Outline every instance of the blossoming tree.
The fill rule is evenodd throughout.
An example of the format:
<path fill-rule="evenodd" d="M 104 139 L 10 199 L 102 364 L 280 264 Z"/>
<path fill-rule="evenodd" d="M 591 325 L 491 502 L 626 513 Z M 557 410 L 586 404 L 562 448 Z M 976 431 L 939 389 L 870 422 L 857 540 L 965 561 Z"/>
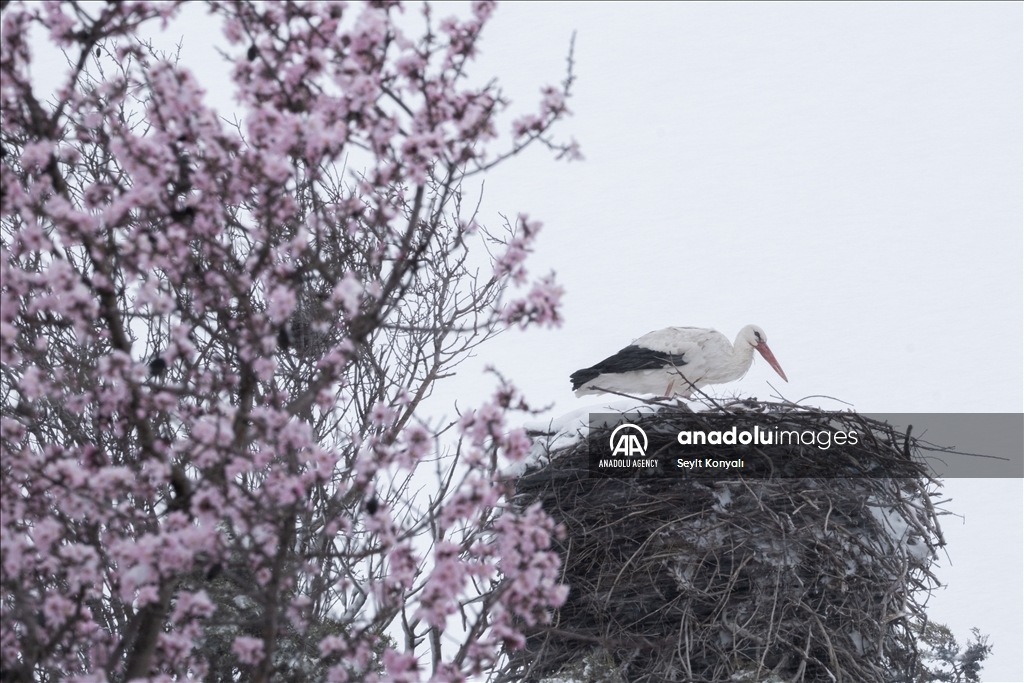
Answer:
<path fill-rule="evenodd" d="M 487 232 L 462 200 L 461 183 L 537 143 L 571 159 L 577 148 L 551 139 L 551 126 L 565 115 L 571 73 L 561 87 L 544 89 L 539 111 L 514 120 L 509 140 L 499 149 L 498 118 L 508 107 L 494 83 L 473 88 L 465 78 L 493 3 L 475 3 L 470 19 L 437 21 L 425 6 L 421 33 L 411 38 L 400 29 L 414 18 L 392 2 L 347 8 L 335 3 L 208 3 L 213 19 L 222 21 L 241 120 L 232 126 L 210 109 L 192 73 L 139 41 L 140 28 L 174 19 L 174 3 L 4 3 L 2 18 L 2 237 L 0 543 L 0 648 L 4 681 L 231 680 L 459 680 L 488 671 L 566 596 L 548 540 L 556 530 L 541 509 L 511 509 L 501 463 L 522 458 L 530 443 L 505 419 L 526 404 L 503 379 L 492 401 L 460 417 L 446 452 L 440 442 L 446 427 L 421 418 L 420 401 L 477 345 L 505 327 L 558 324 L 560 289 L 549 276 L 530 283 L 524 264 L 539 225 L 525 218 Z M 32 89 L 33 29 L 63 50 L 69 64 L 51 101 Z M 493 256 L 484 272 L 474 267 L 480 247 Z"/>

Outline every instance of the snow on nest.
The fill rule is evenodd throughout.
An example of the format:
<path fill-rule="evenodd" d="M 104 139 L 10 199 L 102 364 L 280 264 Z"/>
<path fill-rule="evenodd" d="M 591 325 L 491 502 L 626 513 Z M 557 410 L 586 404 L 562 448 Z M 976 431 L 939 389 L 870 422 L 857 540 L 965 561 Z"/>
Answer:
<path fill-rule="evenodd" d="M 923 541 L 919 532 L 920 525 L 913 525 L 904 515 L 912 516 L 914 499 L 908 501 L 909 505 L 902 510 L 880 505 L 873 498 L 869 499 L 868 510 L 884 529 L 894 544 L 905 549 L 908 554 L 920 562 L 927 562 L 932 556 L 933 552 Z"/>

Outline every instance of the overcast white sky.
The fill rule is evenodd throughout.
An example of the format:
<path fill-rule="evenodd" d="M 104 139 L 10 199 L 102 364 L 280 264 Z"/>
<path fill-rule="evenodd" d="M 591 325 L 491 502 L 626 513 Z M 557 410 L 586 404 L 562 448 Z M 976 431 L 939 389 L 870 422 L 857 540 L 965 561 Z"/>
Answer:
<path fill-rule="evenodd" d="M 770 381 L 790 399 L 825 393 L 866 412 L 1021 412 L 1024 407 L 1024 187 L 1022 145 L 1024 50 L 1021 3 L 683 4 L 503 4 L 487 30 L 475 74 L 498 77 L 518 106 L 533 111 L 540 86 L 561 80 L 571 35 L 577 32 L 574 116 L 560 131 L 579 140 L 587 161 L 567 165 L 533 152 L 488 177 L 483 207 L 484 221 L 497 226 L 499 213 L 526 212 L 546 223 L 532 267 L 537 274 L 553 269 L 566 289 L 565 326 L 554 331 L 507 334 L 482 351 L 437 398 L 471 406 L 493 390 L 492 379 L 479 374 L 485 363 L 496 363 L 537 404 L 553 403 L 553 416 L 588 404 L 570 392 L 568 374 L 604 358 L 648 331 L 671 325 L 713 326 L 732 338 L 747 322 L 763 326 L 791 383 L 783 384 L 759 358 L 745 379 L 724 389 L 768 398 Z M 936 594 L 930 613 L 965 639 L 972 625 L 991 635 L 996 649 L 985 669 L 985 681 L 1023 681 L 1024 489 L 1018 480 L 949 480 L 950 509 L 964 516 L 945 522 L 949 558 L 938 575 L 950 585 Z M 184 60 L 230 112 L 229 86 L 212 44 L 223 44 L 217 25 L 193 6 L 169 34 L 173 42 L 184 36 Z"/>
<path fill-rule="evenodd" d="M 555 402 L 554 415 L 594 402 L 572 396 L 568 374 L 599 361 L 648 331 L 671 325 L 713 326 L 732 338 L 745 323 L 762 325 L 791 383 L 783 384 L 759 357 L 745 380 L 719 389 L 769 397 L 768 380 L 791 400 L 818 393 L 836 397 L 864 412 L 1020 412 L 1024 406 L 1024 204 L 1022 150 L 1024 78 L 1021 4 L 808 4 L 502 4 L 485 36 L 479 70 L 498 75 L 516 102 L 531 106 L 539 85 L 560 79 L 571 34 L 577 31 L 574 116 L 563 129 L 578 139 L 587 161 L 564 166 L 534 154 L 488 178 L 484 211 L 527 211 L 546 225 L 533 266 L 540 272 L 554 268 L 566 290 L 566 324 L 557 331 L 508 334 L 483 352 L 477 364 L 496 363 L 537 403 Z M 965 639 L 972 625 L 991 635 L 996 649 L 985 669 L 985 681 L 1024 681 L 1024 529 L 1024 490 L 1018 480 L 948 480 L 949 508 L 964 517 L 945 519 L 949 559 L 938 572 L 949 587 L 936 593 L 929 613 Z M 468 368 L 458 387 L 462 395 L 489 388 Z"/>

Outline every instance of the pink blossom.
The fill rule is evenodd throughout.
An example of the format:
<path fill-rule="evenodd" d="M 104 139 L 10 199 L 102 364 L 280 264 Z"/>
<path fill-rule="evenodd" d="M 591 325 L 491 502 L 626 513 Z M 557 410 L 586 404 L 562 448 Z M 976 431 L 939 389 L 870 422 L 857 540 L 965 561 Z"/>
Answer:
<path fill-rule="evenodd" d="M 400 463 L 403 467 L 411 468 L 428 454 L 433 446 L 433 440 L 431 434 L 428 429 L 421 425 L 410 425 L 403 433 L 403 439 L 406 447 L 402 452 Z"/>
<path fill-rule="evenodd" d="M 457 611 L 456 596 L 462 592 L 466 576 L 465 566 L 460 559 L 458 546 L 449 542 L 442 541 L 435 547 L 434 558 L 434 567 L 420 597 L 420 607 L 416 613 L 416 617 L 437 628 L 444 628 L 448 617 Z"/>
<path fill-rule="evenodd" d="M 378 402 L 374 406 L 370 413 L 370 418 L 372 423 L 377 426 L 384 426 L 392 422 L 395 416 L 395 411 L 389 406 L 382 402 Z"/>
<path fill-rule="evenodd" d="M 46 21 L 44 22 L 50 29 L 51 38 L 54 42 L 63 47 L 69 46 L 72 44 L 75 22 L 73 18 L 65 13 L 58 3 L 47 3 L 44 5 Z"/>
<path fill-rule="evenodd" d="M 502 407 L 495 403 L 487 403 L 474 412 L 468 412 L 459 423 L 463 432 L 471 438 L 471 443 L 476 446 L 481 447 L 485 445 L 488 439 L 500 439 L 504 433 L 505 425 L 505 415 Z"/>
<path fill-rule="evenodd" d="M 231 18 L 224 22 L 224 34 L 232 44 L 237 44 L 243 41 L 244 35 L 244 29 L 242 24 L 236 19 Z"/>
<path fill-rule="evenodd" d="M 407 653 L 399 653 L 391 649 L 387 649 L 384 653 L 383 660 L 386 672 L 392 681 L 396 683 L 413 683 L 419 680 L 419 667 L 417 659 L 414 655 Z"/>
<path fill-rule="evenodd" d="M 154 585 L 144 585 L 137 589 L 134 602 L 136 607 L 142 608 L 148 605 L 158 603 L 160 599 L 158 588 Z"/>
<path fill-rule="evenodd" d="M 338 635 L 331 635 L 322 639 L 319 644 L 319 650 L 322 657 L 327 657 L 336 652 L 343 652 L 348 649 L 349 643 L 345 637 Z"/>
<path fill-rule="evenodd" d="M 565 99 L 563 93 L 559 90 L 550 86 L 548 86 L 542 89 L 543 97 L 541 106 L 544 114 L 548 116 L 561 114 L 565 112 Z"/>
<path fill-rule="evenodd" d="M 393 548 L 388 556 L 389 572 L 386 582 L 388 590 L 397 594 L 401 594 L 412 587 L 414 581 L 420 570 L 420 561 L 409 543 L 404 543 Z"/>
<path fill-rule="evenodd" d="M 264 586 L 269 583 L 269 582 L 272 577 L 272 572 L 267 568 L 265 567 L 260 569 L 256 573 L 256 578 L 257 582 L 260 586 Z"/>
<path fill-rule="evenodd" d="M 350 680 L 347 664 L 339 664 L 341 665 L 332 666 L 328 671 L 328 683 L 346 683 Z"/>
<path fill-rule="evenodd" d="M 297 302 L 294 290 L 292 288 L 283 286 L 276 286 L 270 293 L 268 297 L 267 313 L 270 320 L 277 325 L 288 318 L 294 310 Z"/>
<path fill-rule="evenodd" d="M 353 316 L 358 312 L 360 301 L 363 291 L 363 287 L 352 273 L 348 273 L 335 287 L 333 294 L 334 300 L 341 304 L 344 310 L 349 317 Z"/>
<path fill-rule="evenodd" d="M 222 23 L 241 124 L 234 126 L 212 109 L 193 72 L 138 40 L 174 15 L 175 3 L 121 2 L 84 14 L 59 3 L 13 4 L 1 16 L 4 229 L 0 241 L 0 354 L 11 385 L 0 421 L 3 451 L 0 504 L 4 613 L 16 620 L 0 636 L 3 657 L 45 679 L 96 680 L 142 663 L 141 677 L 164 681 L 205 678 L 214 668 L 210 628 L 237 635 L 230 650 L 245 667 L 269 663 L 261 634 L 274 618 L 279 633 L 331 629 L 316 652 L 275 649 L 274 676 L 298 679 L 321 654 L 330 680 L 376 680 L 381 665 L 391 680 L 460 680 L 498 662 L 500 644 L 522 642 L 521 624 L 540 622 L 562 596 L 543 512 L 501 515 L 511 483 L 496 472 L 498 458 L 521 459 L 530 446 L 523 432 L 509 429 L 509 412 L 526 404 L 510 387 L 459 421 L 463 440 L 457 464 L 433 450 L 447 427 L 422 420 L 420 402 L 467 352 L 458 335 L 508 324 L 549 324 L 558 319 L 558 286 L 535 285 L 518 304 L 504 286 L 528 283 L 527 265 L 540 224 L 521 215 L 495 254 L 494 277 L 475 281 L 462 265 L 477 262 L 469 236 L 486 231 L 487 216 L 458 217 L 463 181 L 535 143 L 569 156 L 573 147 L 552 142 L 552 123 L 566 115 L 566 90 L 544 90 L 536 113 L 516 124 L 524 134 L 502 148 L 494 122 L 509 105 L 494 82 L 470 72 L 493 2 L 475 2 L 467 20 L 426 17 L 429 33 L 406 34 L 397 3 L 210 3 L 213 16 Z M 394 632 L 400 614 L 440 628 L 446 645 L 436 662 L 385 647 L 380 634 Z M 53 102 L 37 100 L 28 35 L 73 53 L 71 66 L 57 70 Z M 141 609 L 155 628 L 127 633 Z M 336 624 L 313 624 L 328 609 Z"/>
<path fill-rule="evenodd" d="M 272 379 L 277 365 L 275 361 L 271 358 L 257 358 L 253 364 L 253 370 L 260 379 L 264 381 L 268 381 Z"/>
<path fill-rule="evenodd" d="M 562 287 L 556 284 L 552 274 L 535 283 L 525 299 L 516 300 L 506 305 L 502 313 L 503 320 L 510 325 L 519 325 L 522 329 L 531 324 L 537 324 L 550 327 L 557 327 L 561 325 L 562 319 L 559 308 L 564 291 Z"/>
<path fill-rule="evenodd" d="M 216 609 L 216 607 L 204 589 L 194 593 L 186 592 L 179 593 L 176 600 L 175 610 L 171 620 L 178 622 L 182 621 L 187 617 L 193 616 L 202 617 L 208 617 L 212 615 Z"/>
<path fill-rule="evenodd" d="M 264 644 L 262 640 L 256 638 L 245 636 L 237 636 L 234 640 L 232 647 L 232 651 L 238 658 L 241 663 L 254 666 L 259 664 L 264 659 Z"/>
<path fill-rule="evenodd" d="M 28 170 L 35 173 L 41 173 L 43 169 L 47 166 L 52 156 L 54 147 L 52 142 L 48 141 L 28 143 L 24 148 L 21 155 L 21 164 Z"/>
<path fill-rule="evenodd" d="M 479 22 L 486 22 L 490 17 L 497 5 L 497 3 L 491 0 L 475 0 L 472 5 L 473 14 Z"/>
<path fill-rule="evenodd" d="M 30 366 L 25 371 L 19 383 L 19 387 L 24 396 L 30 400 L 37 400 L 42 394 L 44 390 L 44 386 L 41 369 L 36 366 Z"/>
<path fill-rule="evenodd" d="M 513 121 L 512 126 L 513 134 L 515 138 L 520 138 L 530 134 L 540 132 L 543 128 L 543 121 L 540 116 L 532 115 L 525 115 Z"/>
<path fill-rule="evenodd" d="M 506 458 L 513 462 L 519 462 L 529 453 L 532 443 L 526 434 L 525 430 L 520 428 L 512 431 L 506 437 L 503 444 L 503 452 Z"/>

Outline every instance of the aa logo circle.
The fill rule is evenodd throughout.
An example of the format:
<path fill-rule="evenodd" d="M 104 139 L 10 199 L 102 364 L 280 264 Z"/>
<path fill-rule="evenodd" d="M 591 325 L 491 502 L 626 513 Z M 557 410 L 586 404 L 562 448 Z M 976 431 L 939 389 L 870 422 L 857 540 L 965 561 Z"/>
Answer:
<path fill-rule="evenodd" d="M 643 429 L 636 425 L 625 423 L 617 427 L 613 430 L 609 439 L 609 445 L 612 456 L 641 457 L 645 456 L 648 445 L 648 438 Z"/>

